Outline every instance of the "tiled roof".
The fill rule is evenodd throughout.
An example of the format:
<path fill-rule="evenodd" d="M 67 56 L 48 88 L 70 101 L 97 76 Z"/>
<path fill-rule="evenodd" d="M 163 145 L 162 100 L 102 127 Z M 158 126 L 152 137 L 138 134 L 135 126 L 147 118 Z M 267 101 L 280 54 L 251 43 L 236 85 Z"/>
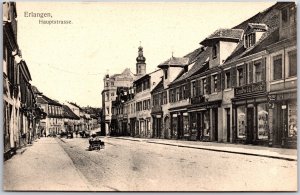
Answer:
<path fill-rule="evenodd" d="M 31 85 L 31 87 L 34 93 L 38 94 L 42 94 L 37 88 L 36 86 Z"/>
<path fill-rule="evenodd" d="M 225 61 L 225 63 L 227 62 L 231 62 L 250 53 L 250 51 L 255 49 L 256 53 L 263 50 L 258 50 L 258 48 L 263 48 L 258 46 L 264 41 L 262 40 L 264 40 L 279 27 L 279 14 L 278 10 L 272 8 L 275 6 L 280 3 L 277 3 L 277 4 L 266 10 L 257 14 L 249 19 L 243 22 L 235 27 L 233 28 L 242 28 L 245 30 L 249 27 L 249 23 L 255 24 L 259 23 L 261 24 L 265 24 L 268 28 L 268 32 L 267 30 L 257 42 L 257 43 L 252 46 L 248 48 L 244 48 L 244 42 L 243 40 L 239 42 L 236 48 L 232 53 Z"/>
<path fill-rule="evenodd" d="M 151 93 L 162 90 L 164 88 L 163 84 L 163 80 L 162 78 L 159 82 L 151 92 Z"/>
<path fill-rule="evenodd" d="M 65 118 L 79 120 L 80 119 L 68 106 L 64 105 L 63 106 L 63 117 Z"/>
<path fill-rule="evenodd" d="M 205 45 L 206 45 L 209 40 L 216 39 L 233 39 L 238 41 L 241 40 L 243 32 L 245 32 L 241 29 L 219 29 L 217 30 L 209 36 L 203 40 L 200 44 Z"/>
<path fill-rule="evenodd" d="M 207 61 L 207 59 L 209 59 L 210 54 L 209 50 L 205 50 L 199 54 L 195 63 L 190 65 L 192 66 L 191 69 L 187 72 L 186 72 L 183 74 L 178 78 L 174 80 L 171 84 L 174 84 L 179 82 L 190 77 L 195 74 L 202 69 L 205 65 Z"/>
<path fill-rule="evenodd" d="M 167 66 L 184 66 L 188 64 L 189 60 L 189 58 L 185 57 L 174 57 L 172 56 L 171 58 L 162 63 L 158 65 L 158 67 Z"/>
<path fill-rule="evenodd" d="M 49 104 L 53 105 L 62 106 L 59 102 L 51 99 L 44 95 L 40 95 L 42 96 L 39 98 L 41 98 Z"/>

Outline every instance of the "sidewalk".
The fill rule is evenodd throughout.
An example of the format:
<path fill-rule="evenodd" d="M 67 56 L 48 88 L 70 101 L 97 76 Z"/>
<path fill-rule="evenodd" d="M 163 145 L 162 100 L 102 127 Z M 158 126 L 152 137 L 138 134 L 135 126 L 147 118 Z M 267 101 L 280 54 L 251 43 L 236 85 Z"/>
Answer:
<path fill-rule="evenodd" d="M 72 161 L 58 143 L 56 138 L 40 138 L 31 146 L 26 147 L 26 150 L 23 149 L 10 159 L 4 162 L 3 179 L 3 189 L 6 191 L 90 191 L 92 190 L 89 184 L 81 174 L 74 166 Z"/>
<path fill-rule="evenodd" d="M 190 148 L 206 150 L 218 152 L 223 152 L 239 154 L 248 155 L 258 156 L 272 158 L 287 160 L 293 161 L 297 161 L 297 150 L 293 149 L 275 148 L 263 146 L 245 145 L 241 144 L 223 143 L 210 142 L 190 141 L 177 140 L 157 139 L 125 137 L 108 137 L 110 138 L 127 140 L 145 142 L 155 144 L 168 145 L 172 146 Z"/>

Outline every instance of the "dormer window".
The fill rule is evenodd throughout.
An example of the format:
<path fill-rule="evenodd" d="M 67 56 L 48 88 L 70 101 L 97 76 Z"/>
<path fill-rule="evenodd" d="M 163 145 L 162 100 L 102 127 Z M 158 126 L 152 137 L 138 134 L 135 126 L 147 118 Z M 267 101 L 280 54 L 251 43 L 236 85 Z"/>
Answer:
<path fill-rule="evenodd" d="M 164 69 L 164 78 L 167 79 L 168 77 L 168 69 Z"/>
<path fill-rule="evenodd" d="M 214 60 L 217 56 L 217 46 L 215 43 L 212 48 L 212 57 Z"/>
<path fill-rule="evenodd" d="M 246 48 L 250 47 L 254 45 L 256 41 L 256 38 L 255 33 L 251 33 L 247 35 L 245 35 L 245 40 L 244 38 L 245 44 L 244 43 L 245 47 Z"/>

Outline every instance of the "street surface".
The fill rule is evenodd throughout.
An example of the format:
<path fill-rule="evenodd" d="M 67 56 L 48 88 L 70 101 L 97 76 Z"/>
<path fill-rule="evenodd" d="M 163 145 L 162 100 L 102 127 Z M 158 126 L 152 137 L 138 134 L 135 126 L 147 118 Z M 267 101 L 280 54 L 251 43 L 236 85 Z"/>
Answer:
<path fill-rule="evenodd" d="M 110 138 L 101 138 L 106 144 L 105 149 L 98 151 L 88 151 L 88 139 L 84 138 L 65 139 L 53 138 L 42 138 L 29 147 L 23 154 L 15 156 L 4 163 L 4 190 L 28 190 L 85 191 L 246 191 L 250 190 L 259 191 L 292 191 L 297 190 L 297 161 L 291 161 L 255 156 L 210 151 L 197 149 L 155 144 L 142 141 L 133 141 Z"/>
<path fill-rule="evenodd" d="M 72 160 L 75 166 L 97 190 L 108 189 L 120 191 L 221 191 L 225 190 L 235 191 L 256 190 L 254 191 L 291 190 L 296 189 L 297 173 L 297 163 L 294 161 L 290 161 L 259 157 L 192 149 L 169 146 L 109 138 L 104 139 L 106 146 L 105 150 L 95 151 L 87 151 L 88 144 L 88 140 L 79 138 L 75 139 L 63 139 L 64 142 L 59 142 Z"/>

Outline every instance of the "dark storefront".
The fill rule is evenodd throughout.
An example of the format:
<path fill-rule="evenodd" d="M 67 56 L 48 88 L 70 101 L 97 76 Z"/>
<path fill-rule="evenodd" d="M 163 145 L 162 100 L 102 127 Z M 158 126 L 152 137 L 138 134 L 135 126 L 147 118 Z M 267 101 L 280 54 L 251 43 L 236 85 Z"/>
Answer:
<path fill-rule="evenodd" d="M 278 147 L 297 148 L 297 96 L 296 92 L 288 92 L 290 93 L 272 94 L 269 95 L 270 107 L 270 129 L 272 129 L 271 144 L 274 146 Z"/>
<path fill-rule="evenodd" d="M 130 118 L 129 129 L 130 127 L 130 134 L 133 138 L 136 134 L 135 130 L 136 128 L 136 118 L 134 117 L 135 118 Z"/>
<path fill-rule="evenodd" d="M 263 81 L 255 83 L 249 84 L 239 87 L 235 87 L 235 98 L 232 99 L 233 107 L 233 131 L 234 135 L 233 136 L 234 142 L 248 144 L 269 145 L 270 140 L 269 121 L 269 105 L 267 97 L 266 88 L 266 83 Z"/>
<path fill-rule="evenodd" d="M 191 133 L 190 139 L 192 140 L 209 141 L 213 140 L 217 141 L 218 139 L 218 109 L 221 105 L 221 100 L 205 102 L 203 101 L 197 101 L 193 100 L 194 104 L 189 107 L 190 129 L 190 135 Z"/>
<path fill-rule="evenodd" d="M 170 111 L 171 119 L 171 138 L 174 139 L 183 139 L 188 140 L 190 139 L 189 122 L 189 118 L 188 113 L 186 108 L 185 110 L 175 111 Z"/>

